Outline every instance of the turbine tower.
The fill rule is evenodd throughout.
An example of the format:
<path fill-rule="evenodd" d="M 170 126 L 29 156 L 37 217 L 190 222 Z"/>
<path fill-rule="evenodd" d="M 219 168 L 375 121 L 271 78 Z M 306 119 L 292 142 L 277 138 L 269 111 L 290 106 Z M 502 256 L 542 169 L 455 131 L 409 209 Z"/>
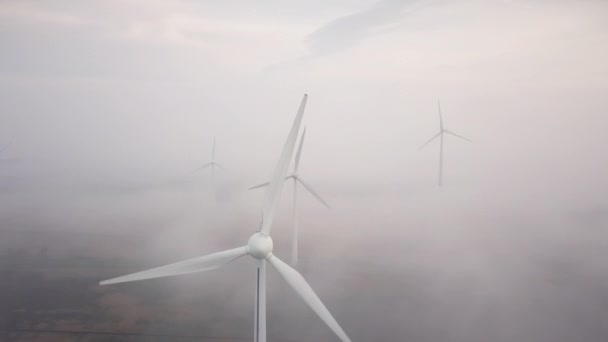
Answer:
<path fill-rule="evenodd" d="M 439 161 L 438 186 L 441 187 L 443 183 L 443 152 L 444 138 L 444 134 L 449 134 L 464 140 L 471 142 L 471 140 L 455 133 L 449 130 L 445 129 L 442 116 L 440 102 L 438 101 L 439 125 L 439 132 L 418 148 L 421 149 L 439 137 L 440 142 Z"/>
<path fill-rule="evenodd" d="M 205 168 L 209 167 L 211 168 L 211 172 L 212 178 L 214 177 L 215 173 L 215 169 L 216 167 L 220 168 L 224 169 L 223 168 L 220 164 L 215 161 L 215 146 L 216 144 L 215 139 L 215 135 L 213 138 L 212 150 L 211 157 L 211 161 L 195 169 L 195 171 L 204 169 Z"/>
<path fill-rule="evenodd" d="M 211 270 L 225 265 L 247 254 L 257 261 L 254 324 L 254 342 L 267 342 L 266 317 L 266 269 L 268 264 L 278 272 L 281 276 L 343 342 L 350 342 L 349 338 L 313 290 L 300 273 L 282 261 L 273 254 L 273 243 L 270 233 L 276 211 L 280 200 L 281 192 L 296 142 L 307 99 L 306 93 L 303 98 L 284 147 L 267 189 L 265 204 L 259 229 L 250 238 L 245 246 L 240 247 L 136 273 L 108 280 L 102 281 L 99 285 L 104 285 L 186 274 Z"/>
<path fill-rule="evenodd" d="M 298 222 L 297 199 L 297 195 L 298 183 L 302 185 L 307 190 L 320 202 L 327 208 L 329 208 L 328 203 L 318 195 L 318 193 L 306 182 L 299 176 L 298 172 L 301 154 L 306 131 L 306 127 L 305 127 L 302 134 L 298 148 L 294 165 L 294 169 L 293 173 L 285 178 L 285 181 L 292 179 L 293 181 L 293 220 L 292 243 L 292 259 L 291 263 L 293 267 L 297 266 L 298 260 Z M 260 184 L 250 188 L 249 190 L 269 186 L 268 182 Z"/>

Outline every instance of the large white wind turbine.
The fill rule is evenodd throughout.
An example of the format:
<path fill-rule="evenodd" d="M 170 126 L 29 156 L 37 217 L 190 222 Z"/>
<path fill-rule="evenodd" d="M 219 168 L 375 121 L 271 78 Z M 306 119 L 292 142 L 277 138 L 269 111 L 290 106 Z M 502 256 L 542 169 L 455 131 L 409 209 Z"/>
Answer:
<path fill-rule="evenodd" d="M 261 225 L 258 230 L 248 241 L 247 245 L 213 254 L 184 261 L 104 281 L 99 284 L 103 285 L 126 282 L 206 271 L 218 268 L 247 254 L 257 260 L 254 326 L 254 342 L 266 342 L 266 265 L 269 263 L 343 342 L 350 342 L 349 338 L 300 273 L 282 261 L 273 254 L 273 242 L 269 234 L 272 226 L 274 216 L 278 206 L 285 177 L 291 160 L 308 95 L 304 95 L 295 119 L 267 190 Z"/>
<path fill-rule="evenodd" d="M 216 144 L 215 139 L 215 135 L 213 138 L 212 150 L 211 157 L 211 161 L 195 169 L 196 170 L 194 171 L 203 169 L 209 167 L 211 168 L 211 174 L 213 178 L 215 174 L 215 169 L 216 167 L 220 168 L 224 169 L 223 168 L 220 164 L 215 161 L 215 146 Z"/>
<path fill-rule="evenodd" d="M 440 128 L 439 132 L 421 146 L 419 149 L 421 149 L 439 137 L 440 141 L 439 165 L 438 184 L 441 188 L 443 181 L 443 152 L 444 134 L 449 134 L 464 140 L 471 142 L 469 139 L 464 137 L 444 128 L 441 110 L 440 102 L 438 101 L 439 125 L 439 129 Z"/>
<path fill-rule="evenodd" d="M 299 176 L 298 172 L 301 154 L 306 131 L 306 127 L 305 127 L 302 134 L 295 160 L 293 173 L 285 178 L 286 181 L 292 178 L 293 182 L 293 221 L 292 244 L 292 265 L 296 266 L 298 262 L 298 223 L 297 200 L 297 194 L 298 182 L 326 207 L 329 208 L 328 203 L 318 195 L 318 193 L 306 182 Z M 269 186 L 268 182 L 252 187 L 249 190 Z"/>

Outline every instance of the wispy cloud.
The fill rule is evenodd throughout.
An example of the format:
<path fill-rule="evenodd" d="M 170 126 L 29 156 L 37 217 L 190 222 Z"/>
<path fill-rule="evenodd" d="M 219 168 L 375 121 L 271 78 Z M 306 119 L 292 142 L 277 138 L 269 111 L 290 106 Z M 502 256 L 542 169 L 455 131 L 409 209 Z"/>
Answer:
<path fill-rule="evenodd" d="M 45 8 L 26 1 L 21 1 L 17 2 L 4 2 L 0 3 L 0 20 L 5 23 L 15 23 L 35 25 L 49 25 L 72 26 L 80 26 L 85 25 L 89 22 L 84 18 L 75 14 Z"/>
<path fill-rule="evenodd" d="M 428 0 L 382 0 L 367 9 L 338 17 L 317 29 L 307 36 L 304 41 L 308 49 L 308 53 L 295 59 L 268 66 L 270 70 L 296 64 L 305 64 L 319 57 L 339 52 L 355 46 L 368 37 L 389 31 L 399 26 L 401 20 L 407 13 L 433 2 Z"/>
<path fill-rule="evenodd" d="M 328 23 L 315 31 L 307 37 L 306 41 L 312 55 L 316 56 L 329 54 L 347 48 L 356 44 L 369 35 L 379 32 L 379 28 L 385 27 L 401 19 L 404 11 L 407 7 L 429 2 L 427 1 L 413 0 L 408 1 L 392 0 L 384 0 L 377 3 L 369 9 L 340 17 Z"/>

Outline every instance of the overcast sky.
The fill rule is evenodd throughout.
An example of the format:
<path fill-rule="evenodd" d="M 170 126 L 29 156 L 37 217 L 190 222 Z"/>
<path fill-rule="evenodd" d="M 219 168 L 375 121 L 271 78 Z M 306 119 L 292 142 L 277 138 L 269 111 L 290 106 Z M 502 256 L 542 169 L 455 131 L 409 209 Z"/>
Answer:
<path fill-rule="evenodd" d="M 136 253 L 131 245 L 97 246 L 93 259 L 117 253 L 130 262 L 127 272 L 219 250 L 246 241 L 259 222 L 263 192 L 246 192 L 247 188 L 269 178 L 304 92 L 310 95 L 304 119 L 307 131 L 300 172 L 332 205 L 330 212 L 301 192 L 303 243 L 301 260 L 312 268 L 305 274 L 355 341 L 600 341 L 608 338 L 605 320 L 608 315 L 606 248 L 608 221 L 607 179 L 608 1 L 516 0 L 303 1 L 193 1 L 145 0 L 76 2 L 72 1 L 0 1 L 0 147 L 10 144 L 0 155 L 0 172 L 1 220 L 3 229 L 113 233 L 141 237 Z M 294 300 L 276 316 L 301 334 L 292 340 L 332 340 L 332 335 L 290 291 Z M 445 143 L 445 188 L 437 190 L 438 144 L 417 148 L 438 131 L 437 100 L 442 104 L 445 127 L 472 140 L 473 144 L 447 136 Z M 240 293 L 221 318 L 227 322 L 238 316 L 244 323 L 232 335 L 249 336 L 249 288 Z M 287 260 L 291 188 L 287 186 L 276 229 L 281 255 Z M 208 173 L 191 171 L 209 160 L 214 135 L 217 161 L 225 166 L 213 184 Z M 87 254 L 87 249 L 55 241 L 49 248 Z M 219 284 L 191 297 L 216 296 L 223 289 Z M 247 280 L 245 267 L 222 278 Z M 296 327 L 301 314 L 314 330 Z M 271 331 L 277 339 L 288 335 L 288 328 Z M 88 274 L 91 280 L 121 274 Z M 125 297 L 137 293 L 135 285 L 125 288 Z"/>

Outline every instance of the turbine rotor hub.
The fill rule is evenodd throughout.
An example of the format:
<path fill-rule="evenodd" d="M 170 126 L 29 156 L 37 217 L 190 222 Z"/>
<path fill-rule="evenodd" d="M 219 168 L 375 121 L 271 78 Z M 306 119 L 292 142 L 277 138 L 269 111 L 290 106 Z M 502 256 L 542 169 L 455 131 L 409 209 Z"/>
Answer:
<path fill-rule="evenodd" d="M 273 242 L 270 236 L 260 233 L 255 233 L 249 240 L 247 246 L 248 253 L 252 256 L 257 259 L 266 259 L 272 253 L 273 249 Z"/>

